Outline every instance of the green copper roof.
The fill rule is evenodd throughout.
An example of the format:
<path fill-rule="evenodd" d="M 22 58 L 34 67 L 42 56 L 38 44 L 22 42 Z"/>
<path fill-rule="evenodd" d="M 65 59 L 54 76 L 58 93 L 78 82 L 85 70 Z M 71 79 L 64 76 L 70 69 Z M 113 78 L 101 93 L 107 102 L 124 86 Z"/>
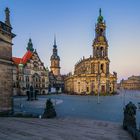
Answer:
<path fill-rule="evenodd" d="M 101 7 L 99 10 L 99 15 L 98 20 L 97 18 L 98 23 L 102 23 L 103 21 L 103 16 L 101 14 Z"/>
<path fill-rule="evenodd" d="M 21 68 L 24 66 L 21 62 L 18 66 Z"/>
<path fill-rule="evenodd" d="M 34 50 L 31 38 L 30 38 L 27 46 L 27 50 L 33 52 Z"/>

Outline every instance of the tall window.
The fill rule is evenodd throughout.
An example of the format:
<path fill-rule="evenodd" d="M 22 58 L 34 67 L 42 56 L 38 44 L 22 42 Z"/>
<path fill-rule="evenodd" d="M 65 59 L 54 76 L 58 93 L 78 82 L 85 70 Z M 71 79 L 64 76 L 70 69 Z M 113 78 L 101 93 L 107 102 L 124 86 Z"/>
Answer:
<path fill-rule="evenodd" d="M 45 82 L 45 78 L 42 78 L 42 82 Z"/>
<path fill-rule="evenodd" d="M 19 77 L 19 81 L 22 81 L 22 77 Z"/>
<path fill-rule="evenodd" d="M 101 64 L 101 72 L 104 72 L 104 64 Z"/>
<path fill-rule="evenodd" d="M 29 84 L 26 84 L 26 88 L 29 89 Z"/>
<path fill-rule="evenodd" d="M 87 87 L 87 92 L 89 92 L 89 87 Z"/>
<path fill-rule="evenodd" d="M 26 82 L 29 82 L 29 78 L 30 77 L 26 76 Z"/>
<path fill-rule="evenodd" d="M 80 82 L 78 82 L 78 92 L 80 92 Z"/>
<path fill-rule="evenodd" d="M 101 47 L 101 51 L 100 54 L 101 52 L 101 57 L 104 57 L 104 51 L 103 47 Z"/>
<path fill-rule="evenodd" d="M 99 57 L 100 56 L 100 52 L 98 46 L 97 48 L 97 56 Z"/>
<path fill-rule="evenodd" d="M 95 66 L 93 62 L 91 65 L 91 73 L 95 73 Z"/>
<path fill-rule="evenodd" d="M 101 92 L 104 93 L 105 93 L 105 86 L 103 84 L 101 87 Z"/>

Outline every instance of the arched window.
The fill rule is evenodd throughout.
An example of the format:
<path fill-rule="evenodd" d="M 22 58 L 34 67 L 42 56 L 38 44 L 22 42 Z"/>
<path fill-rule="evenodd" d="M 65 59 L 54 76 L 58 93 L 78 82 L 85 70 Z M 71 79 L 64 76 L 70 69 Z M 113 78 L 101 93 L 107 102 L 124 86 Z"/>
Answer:
<path fill-rule="evenodd" d="M 45 78 L 42 78 L 42 82 L 45 82 Z"/>
<path fill-rule="evenodd" d="M 91 73 L 95 73 L 95 66 L 93 62 L 91 65 Z"/>
<path fill-rule="evenodd" d="M 26 84 L 26 88 L 29 89 L 29 84 Z"/>
<path fill-rule="evenodd" d="M 29 82 L 29 78 L 30 77 L 26 76 L 26 82 Z"/>
<path fill-rule="evenodd" d="M 100 29 L 100 36 L 104 35 L 103 34 L 103 29 Z"/>
<path fill-rule="evenodd" d="M 101 54 L 101 57 L 104 57 L 104 50 L 102 46 L 101 48 L 100 54 L 101 52 L 100 56 Z"/>
<path fill-rule="evenodd" d="M 105 86 L 103 84 L 101 87 L 101 92 L 104 93 L 105 93 Z"/>
<path fill-rule="evenodd" d="M 100 55 L 100 51 L 98 46 L 97 49 L 96 53 L 99 58 Z"/>
<path fill-rule="evenodd" d="M 19 77 L 19 81 L 22 81 L 22 77 Z"/>
<path fill-rule="evenodd" d="M 13 84 L 13 88 L 17 87 L 16 86 L 15 81 Z"/>
<path fill-rule="evenodd" d="M 86 90 L 87 90 L 88 93 L 89 91 L 89 87 L 88 86 Z"/>
<path fill-rule="evenodd" d="M 38 77 L 36 77 L 36 82 L 38 82 Z"/>
<path fill-rule="evenodd" d="M 104 72 L 104 64 L 101 64 L 101 72 Z"/>
<path fill-rule="evenodd" d="M 78 82 L 78 91 L 80 94 L 80 82 Z"/>

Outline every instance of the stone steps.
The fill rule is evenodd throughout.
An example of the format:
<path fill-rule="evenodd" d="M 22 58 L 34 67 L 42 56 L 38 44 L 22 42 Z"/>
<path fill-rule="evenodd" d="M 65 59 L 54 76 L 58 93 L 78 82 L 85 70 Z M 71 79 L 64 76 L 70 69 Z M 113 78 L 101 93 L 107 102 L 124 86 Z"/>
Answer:
<path fill-rule="evenodd" d="M 84 119 L 72 118 L 63 118 L 47 119 L 27 118 L 0 118 L 0 140 L 51 140 L 113 140 L 132 140 L 131 136 L 125 131 L 122 128 L 120 124 L 116 123 L 101 121 Z"/>

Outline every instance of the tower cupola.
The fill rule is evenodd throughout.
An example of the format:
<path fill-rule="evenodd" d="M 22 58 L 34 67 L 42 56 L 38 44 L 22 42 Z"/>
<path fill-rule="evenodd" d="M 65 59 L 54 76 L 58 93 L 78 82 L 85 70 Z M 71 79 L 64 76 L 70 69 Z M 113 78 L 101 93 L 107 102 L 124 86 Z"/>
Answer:
<path fill-rule="evenodd" d="M 98 23 L 102 23 L 103 21 L 103 17 L 101 13 L 101 7 L 99 10 L 99 15 L 98 20 L 97 18 Z"/>

